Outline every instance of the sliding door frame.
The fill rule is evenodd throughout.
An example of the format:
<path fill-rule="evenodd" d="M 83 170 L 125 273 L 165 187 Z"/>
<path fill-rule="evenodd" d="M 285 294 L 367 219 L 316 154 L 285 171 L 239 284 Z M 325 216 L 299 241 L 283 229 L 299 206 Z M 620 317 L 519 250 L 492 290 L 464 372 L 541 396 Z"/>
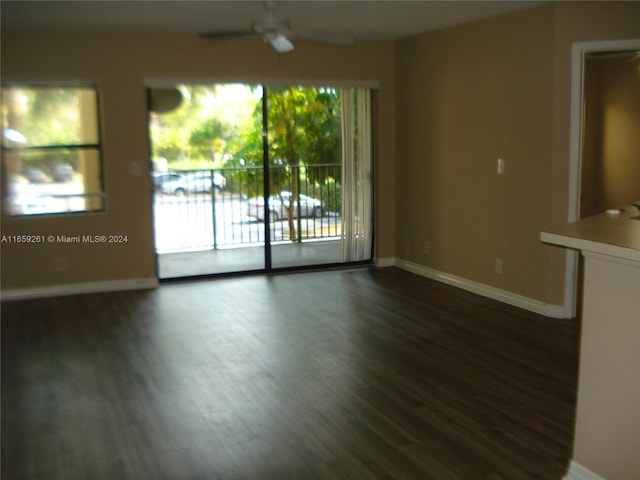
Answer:
<path fill-rule="evenodd" d="M 272 262 L 271 237 L 271 228 L 272 228 L 270 216 L 268 212 L 270 193 L 270 170 L 269 165 L 270 161 L 268 127 L 268 90 L 265 85 L 261 85 L 262 89 L 262 117 L 263 161 L 263 197 L 265 209 L 264 220 L 264 236 L 265 240 L 264 247 L 264 268 L 267 273 L 273 271 Z"/>

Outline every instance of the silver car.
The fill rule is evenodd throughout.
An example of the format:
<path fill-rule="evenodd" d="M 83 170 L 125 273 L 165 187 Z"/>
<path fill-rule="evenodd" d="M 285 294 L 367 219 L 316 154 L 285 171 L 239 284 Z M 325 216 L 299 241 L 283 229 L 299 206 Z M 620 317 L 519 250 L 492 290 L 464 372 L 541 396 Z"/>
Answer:
<path fill-rule="evenodd" d="M 300 203 L 298 209 L 298 201 L 294 202 L 293 209 L 293 217 L 297 218 L 299 212 L 302 217 L 322 218 L 325 213 L 325 205 L 319 200 L 300 193 L 299 197 Z M 287 208 L 290 204 L 292 193 L 284 190 L 277 195 L 272 195 L 269 200 L 269 206 L 268 210 L 269 220 L 272 222 L 287 218 Z M 248 200 L 245 207 L 245 212 L 247 216 L 255 218 L 260 221 L 265 221 L 265 212 L 264 197 L 255 197 Z"/>
<path fill-rule="evenodd" d="M 180 196 L 189 193 L 210 193 L 213 186 L 218 193 L 226 186 L 226 180 L 224 176 L 217 172 L 213 172 L 213 178 L 208 170 L 201 172 L 188 172 L 184 173 L 170 172 L 156 178 L 156 188 L 163 193 Z"/>

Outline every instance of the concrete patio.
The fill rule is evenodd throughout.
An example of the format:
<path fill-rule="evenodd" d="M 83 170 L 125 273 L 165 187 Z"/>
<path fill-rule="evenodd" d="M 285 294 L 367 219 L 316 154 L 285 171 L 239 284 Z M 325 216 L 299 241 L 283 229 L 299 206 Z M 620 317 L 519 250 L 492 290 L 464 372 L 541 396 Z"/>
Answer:
<path fill-rule="evenodd" d="M 223 248 L 189 252 L 157 254 L 159 279 L 166 279 L 215 274 L 230 273 L 265 269 L 264 246 L 238 246 L 234 248 Z M 302 243 L 284 243 L 272 245 L 272 268 L 282 268 L 330 264 L 337 264 L 341 262 L 341 240 L 326 240 L 322 241 L 310 241 Z"/>

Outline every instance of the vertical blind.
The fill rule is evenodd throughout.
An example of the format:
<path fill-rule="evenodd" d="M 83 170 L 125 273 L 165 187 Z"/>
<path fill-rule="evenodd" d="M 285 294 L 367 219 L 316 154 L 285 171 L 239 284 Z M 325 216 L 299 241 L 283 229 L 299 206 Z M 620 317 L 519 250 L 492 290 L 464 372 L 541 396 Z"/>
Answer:
<path fill-rule="evenodd" d="M 342 89 L 342 146 L 343 160 L 342 164 L 343 174 L 343 200 L 342 217 L 343 221 L 342 256 L 342 262 L 350 262 L 368 260 L 371 256 L 373 227 L 372 196 L 372 132 L 371 91 L 367 89 L 356 88 L 354 89 Z"/>

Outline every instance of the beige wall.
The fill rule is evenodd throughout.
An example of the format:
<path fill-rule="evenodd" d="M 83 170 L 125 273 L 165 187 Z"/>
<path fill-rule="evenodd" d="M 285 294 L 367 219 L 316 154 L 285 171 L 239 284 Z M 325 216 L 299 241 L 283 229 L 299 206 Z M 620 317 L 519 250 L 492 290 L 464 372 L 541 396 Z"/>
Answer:
<path fill-rule="evenodd" d="M 553 8 L 542 8 L 466 25 L 401 42 L 397 48 L 398 88 L 397 133 L 398 181 L 404 188 L 398 190 L 398 256 L 412 262 L 542 301 L 546 292 L 545 247 L 538 241 L 540 228 L 547 222 L 550 208 L 552 148 L 553 88 Z M 497 175 L 497 158 L 506 159 L 505 175 Z M 503 274 L 495 274 L 495 258 L 503 259 Z M 423 254 L 423 240 L 430 240 L 430 254 Z"/>
<path fill-rule="evenodd" d="M 86 282 L 156 277 L 153 239 L 145 92 L 146 79 L 179 79 L 189 81 L 266 81 L 274 79 L 336 81 L 374 81 L 379 83 L 378 102 L 376 185 L 377 256 L 389 257 L 394 255 L 394 148 L 395 100 L 393 47 L 391 43 L 362 43 L 353 49 L 299 44 L 295 52 L 280 56 L 261 41 L 240 41 L 204 46 L 201 40 L 192 36 L 170 35 L 51 32 L 2 32 L 1 72 L 3 81 L 97 81 L 101 87 L 103 103 L 103 157 L 108 210 L 103 213 L 44 218 L 2 218 L 2 235 L 31 234 L 72 235 L 120 234 L 129 236 L 127 245 L 2 245 L 2 289 L 9 289 Z M 68 271 L 56 271 L 58 257 L 65 257 Z M 137 167 L 141 168 L 141 175 L 133 174 Z"/>
<path fill-rule="evenodd" d="M 565 250 L 541 244 L 538 235 L 543 228 L 566 221 L 568 200 L 571 69 L 571 44 L 575 41 L 640 37 L 640 7 L 632 3 L 560 3 L 515 13 L 420 36 L 398 42 L 396 50 L 397 80 L 397 177 L 398 181 L 396 255 L 405 260 L 554 305 L 563 304 Z M 498 157 L 506 159 L 506 175 L 496 175 Z M 495 258 L 503 259 L 503 274 L 495 273 Z M 424 254 L 422 243 L 430 241 L 430 254 Z"/>

